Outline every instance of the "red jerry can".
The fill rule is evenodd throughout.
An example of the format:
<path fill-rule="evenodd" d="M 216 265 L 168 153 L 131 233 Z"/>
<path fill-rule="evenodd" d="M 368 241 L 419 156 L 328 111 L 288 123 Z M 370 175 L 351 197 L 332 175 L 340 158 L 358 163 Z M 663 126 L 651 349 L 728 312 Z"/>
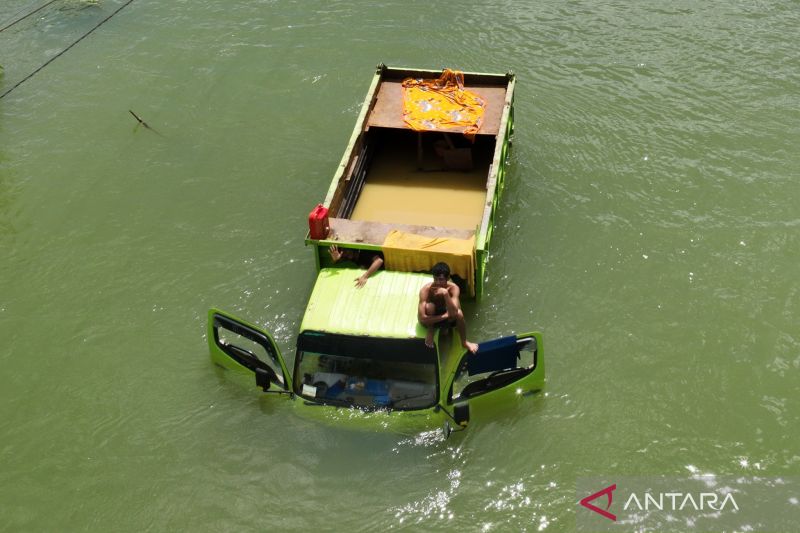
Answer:
<path fill-rule="evenodd" d="M 325 239 L 328 235 L 330 230 L 330 226 L 328 214 L 328 209 L 321 204 L 319 204 L 309 213 L 309 221 L 310 239 L 319 240 Z"/>

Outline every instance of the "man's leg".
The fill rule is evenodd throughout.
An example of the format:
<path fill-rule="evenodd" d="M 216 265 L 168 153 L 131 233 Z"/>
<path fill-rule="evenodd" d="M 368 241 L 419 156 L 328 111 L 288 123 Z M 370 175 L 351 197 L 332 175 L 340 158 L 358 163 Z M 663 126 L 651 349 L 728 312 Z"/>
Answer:
<path fill-rule="evenodd" d="M 435 304 L 428 302 L 425 306 L 426 321 L 421 322 L 427 329 L 425 345 L 430 348 L 434 348 L 434 341 L 433 343 L 435 324 L 443 320 L 440 318 L 434 320 L 436 309 Z"/>
<path fill-rule="evenodd" d="M 467 341 L 466 330 L 466 325 L 463 313 L 459 308 L 457 311 L 457 315 L 456 323 L 463 347 L 472 353 L 476 353 L 478 349 L 478 345 L 474 343 Z"/>

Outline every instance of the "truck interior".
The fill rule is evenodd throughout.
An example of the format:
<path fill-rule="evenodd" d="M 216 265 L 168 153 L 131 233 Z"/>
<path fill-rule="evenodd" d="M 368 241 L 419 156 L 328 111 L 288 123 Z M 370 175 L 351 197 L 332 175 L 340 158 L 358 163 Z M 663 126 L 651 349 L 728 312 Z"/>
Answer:
<path fill-rule="evenodd" d="M 421 339 L 398 339 L 355 336 L 306 331 L 299 336 L 297 357 L 295 364 L 295 391 L 305 398 L 329 404 L 372 409 L 390 408 L 400 410 L 421 409 L 435 406 L 438 392 L 438 364 L 435 351 L 425 347 Z"/>

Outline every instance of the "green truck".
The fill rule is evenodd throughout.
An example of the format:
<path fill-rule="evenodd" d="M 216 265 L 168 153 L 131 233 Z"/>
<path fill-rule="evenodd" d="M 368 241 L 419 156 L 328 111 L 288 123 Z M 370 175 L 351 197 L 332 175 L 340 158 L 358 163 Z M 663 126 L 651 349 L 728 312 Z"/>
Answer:
<path fill-rule="evenodd" d="M 418 321 L 419 290 L 433 278 L 427 272 L 437 262 L 448 262 L 463 298 L 482 299 L 495 214 L 504 185 L 508 152 L 513 131 L 513 100 L 515 81 L 513 74 L 464 73 L 460 83 L 483 103 L 484 111 L 477 131 L 455 126 L 412 129 L 403 110 L 407 80 L 435 80 L 443 72 L 378 65 L 351 138 L 325 198 L 312 213 L 306 244 L 312 252 L 318 275 L 301 323 L 292 372 L 270 334 L 257 326 L 218 309 L 209 310 L 207 339 L 213 362 L 226 369 L 253 374 L 260 389 L 292 401 L 302 413 L 331 422 L 406 433 L 441 427 L 447 432 L 465 428 L 470 418 L 483 411 L 487 416 L 511 402 L 522 402 L 545 386 L 542 334 L 535 332 L 508 336 L 481 343 L 476 354 L 466 352 L 456 329 L 437 328 L 432 349 L 425 345 L 426 329 Z M 376 272 L 361 289 L 352 284 L 365 271 L 345 262 L 334 262 L 329 246 L 383 254 L 385 268 Z"/>

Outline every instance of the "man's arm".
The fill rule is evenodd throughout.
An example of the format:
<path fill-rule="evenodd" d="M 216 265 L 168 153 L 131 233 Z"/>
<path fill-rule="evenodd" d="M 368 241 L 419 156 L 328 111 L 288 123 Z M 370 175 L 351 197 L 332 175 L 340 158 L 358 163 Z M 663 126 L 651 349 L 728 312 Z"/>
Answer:
<path fill-rule="evenodd" d="M 384 262 L 382 258 L 379 255 L 375 255 L 370 266 L 367 271 L 355 280 L 356 287 L 361 288 L 366 284 L 368 278 L 378 270 L 380 269 Z"/>
<path fill-rule="evenodd" d="M 450 282 L 447 288 L 437 288 L 437 293 L 443 297 L 448 316 L 457 317 L 460 309 L 460 302 L 459 300 L 460 290 L 456 284 Z"/>
<path fill-rule="evenodd" d="M 451 299 L 457 310 L 461 309 L 460 300 L 460 289 L 458 285 L 452 282 L 449 282 L 448 287 L 448 292 Z"/>
<path fill-rule="evenodd" d="M 448 313 L 446 312 L 441 315 L 428 315 L 426 312 L 427 302 L 430 290 L 430 284 L 427 284 L 421 289 L 419 294 L 418 317 L 420 323 L 425 326 L 430 326 L 448 318 Z"/>

